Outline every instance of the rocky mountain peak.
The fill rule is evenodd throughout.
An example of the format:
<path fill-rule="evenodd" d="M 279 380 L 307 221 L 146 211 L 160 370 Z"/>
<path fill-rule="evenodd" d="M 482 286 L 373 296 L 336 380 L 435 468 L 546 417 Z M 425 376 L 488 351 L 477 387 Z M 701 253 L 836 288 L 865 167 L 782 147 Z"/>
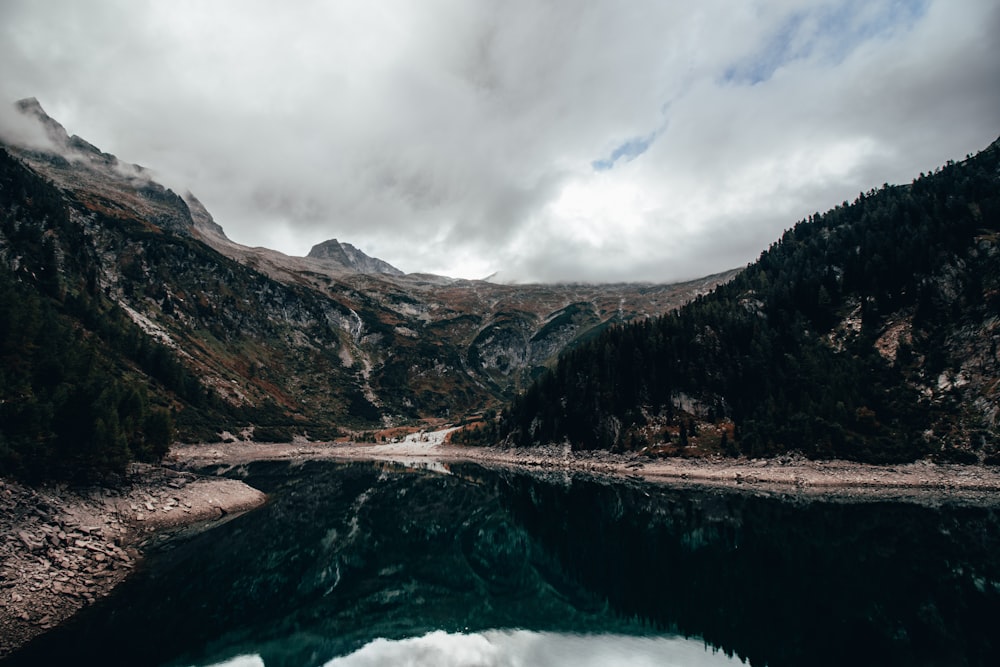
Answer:
<path fill-rule="evenodd" d="M 341 243 L 336 239 L 332 239 L 313 246 L 306 257 L 319 260 L 359 273 L 374 274 L 383 274 L 401 276 L 406 274 L 385 261 L 371 257 L 349 243 Z"/>
<path fill-rule="evenodd" d="M 25 117 L 36 122 L 44 137 L 36 131 L 32 138 L 12 137 L 7 147 L 20 160 L 64 190 L 72 193 L 87 208 L 117 217 L 146 222 L 182 234 L 189 234 L 194 224 L 192 214 L 184 200 L 175 193 L 154 180 L 150 171 L 139 165 L 123 162 L 76 135 L 69 135 L 65 128 L 45 112 L 37 98 L 31 97 L 17 101 L 13 106 Z"/>
<path fill-rule="evenodd" d="M 70 140 L 70 136 L 62 125 L 47 114 L 35 96 L 16 101 L 15 107 L 21 114 L 34 119 L 41 125 L 50 141 L 58 148 L 68 148 Z"/>
<path fill-rule="evenodd" d="M 188 190 L 183 198 L 189 209 L 195 228 L 201 232 L 215 235 L 224 239 L 228 239 L 222 226 L 217 223 L 211 214 L 197 197 Z"/>
<path fill-rule="evenodd" d="M 36 121 L 43 130 L 51 145 L 42 149 L 43 153 L 51 153 L 58 158 L 76 160 L 83 159 L 92 166 L 115 168 L 119 166 L 118 158 L 111 154 L 105 153 L 95 146 L 77 135 L 69 135 L 63 125 L 47 114 L 37 99 L 32 97 L 17 101 L 14 106 L 23 115 Z M 126 169 L 138 176 L 147 170 L 137 165 L 124 165 Z"/>

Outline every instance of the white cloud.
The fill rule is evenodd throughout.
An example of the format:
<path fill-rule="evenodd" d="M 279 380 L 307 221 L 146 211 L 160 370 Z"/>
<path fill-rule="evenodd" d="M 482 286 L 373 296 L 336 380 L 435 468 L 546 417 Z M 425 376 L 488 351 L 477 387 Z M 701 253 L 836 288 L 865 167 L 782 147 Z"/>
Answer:
<path fill-rule="evenodd" d="M 138 162 L 193 190 L 235 240 L 303 255 L 315 243 L 335 236 L 404 269 L 477 277 L 496 271 L 518 279 L 663 280 L 690 277 L 744 264 L 798 219 L 884 182 L 901 181 L 987 145 L 1000 131 L 1000 9 L 993 0 L 703 2 L 692 4 L 650 2 L 504 3 L 439 0 L 424 2 L 300 2 L 291 7 L 262 2 L 91 3 L 10 0 L 0 10 L 0 60 L 6 64 L 0 92 L 10 100 L 33 95 L 69 130 L 127 161 Z"/>

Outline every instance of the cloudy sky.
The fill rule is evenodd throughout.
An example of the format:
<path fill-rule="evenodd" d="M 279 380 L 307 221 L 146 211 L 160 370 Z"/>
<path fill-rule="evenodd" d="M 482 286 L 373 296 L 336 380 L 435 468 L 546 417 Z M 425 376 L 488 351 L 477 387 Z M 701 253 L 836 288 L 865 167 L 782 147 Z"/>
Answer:
<path fill-rule="evenodd" d="M 761 0 L 621 1 L 545 0 L 171 1 L 0 0 L 0 97 L 4 115 L 14 100 L 32 95 L 70 131 L 124 160 L 152 168 L 166 185 L 197 194 L 234 241 L 303 256 L 314 243 L 337 237 L 404 270 L 474 278 L 497 272 L 508 281 L 688 279 L 748 263 L 793 222 L 886 182 L 897 183 L 983 148 L 1000 134 L 1000 3 L 995 0 Z"/>

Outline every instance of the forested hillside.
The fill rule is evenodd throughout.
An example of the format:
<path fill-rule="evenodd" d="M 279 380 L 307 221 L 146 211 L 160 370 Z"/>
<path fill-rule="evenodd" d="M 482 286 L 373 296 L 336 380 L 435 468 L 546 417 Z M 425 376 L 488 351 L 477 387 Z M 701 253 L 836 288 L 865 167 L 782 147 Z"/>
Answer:
<path fill-rule="evenodd" d="M 998 449 L 998 341 L 1000 331 L 1000 141 L 979 154 L 921 176 L 908 185 L 884 186 L 797 224 L 733 280 L 669 315 L 614 328 L 561 358 L 558 365 L 517 398 L 501 418 L 498 434 L 517 446 L 568 441 L 575 448 L 644 449 L 682 455 L 718 453 L 767 456 L 795 450 L 815 459 L 833 457 L 876 462 L 903 461 L 931 455 L 940 460 L 995 461 Z"/>
<path fill-rule="evenodd" d="M 136 211 L 147 199 L 97 198 L 90 187 L 76 191 L 61 189 L 0 148 L 0 473 L 32 478 L 90 478 L 122 472 L 131 459 L 159 459 L 177 435 L 190 439 L 213 439 L 220 431 L 253 425 L 258 439 L 289 439 L 292 428 L 331 438 L 337 427 L 329 415 L 348 415 L 354 403 L 367 404 L 347 379 L 326 311 L 339 306 L 302 288 L 286 287 L 223 257 L 186 233 L 160 228 Z M 270 379 L 306 368 L 326 379 L 325 401 L 311 395 L 288 397 Z M 257 384 L 244 386 L 218 378 L 232 367 L 246 369 Z M 188 210 L 176 195 L 168 195 L 181 217 Z M 154 317 L 177 328 L 170 331 L 154 322 Z M 305 336 L 306 345 L 288 344 Z"/>
<path fill-rule="evenodd" d="M 17 244 L 21 252 L 16 270 L 0 269 L 0 472 L 14 473 L 31 478 L 50 477 L 76 478 L 121 471 L 129 460 L 160 458 L 175 435 L 172 417 L 164 404 L 151 401 L 146 386 L 129 367 L 144 368 L 180 395 L 199 401 L 208 397 L 168 350 L 148 339 L 132 321 L 103 297 L 97 288 L 94 267 L 80 257 L 67 256 L 56 240 L 61 233 L 67 245 L 85 253 L 81 230 L 69 223 L 69 212 L 58 191 L 17 164 L 7 153 L 0 149 L 0 237 Z M 109 352 L 112 348 L 124 353 L 121 358 Z"/>

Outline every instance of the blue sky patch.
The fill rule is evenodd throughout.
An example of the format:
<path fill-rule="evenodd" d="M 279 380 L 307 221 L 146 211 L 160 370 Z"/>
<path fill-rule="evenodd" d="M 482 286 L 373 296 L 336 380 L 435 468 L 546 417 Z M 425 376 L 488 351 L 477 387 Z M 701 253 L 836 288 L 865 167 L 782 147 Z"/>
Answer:
<path fill-rule="evenodd" d="M 862 43 L 890 34 L 898 30 L 909 30 L 926 13 L 928 0 L 891 0 L 882 4 L 875 12 L 870 12 L 870 0 L 848 0 L 835 6 L 790 14 L 757 52 L 725 69 L 722 76 L 723 82 L 741 85 L 753 85 L 769 80 L 777 69 L 796 60 L 817 56 L 822 60 L 834 64 L 841 62 Z"/>
<path fill-rule="evenodd" d="M 805 19 L 805 14 L 794 14 L 788 18 L 771 38 L 760 52 L 741 62 L 730 66 L 724 73 L 723 78 L 725 82 L 753 85 L 770 79 L 776 69 L 785 63 L 808 54 L 801 53 L 791 47 L 795 37 L 800 30 Z"/>
<path fill-rule="evenodd" d="M 619 160 L 623 160 L 629 162 L 646 152 L 655 139 L 658 133 L 654 132 L 644 137 L 635 137 L 626 141 L 613 150 L 607 158 L 596 160 L 591 163 L 594 171 L 606 171 L 612 169 Z"/>

